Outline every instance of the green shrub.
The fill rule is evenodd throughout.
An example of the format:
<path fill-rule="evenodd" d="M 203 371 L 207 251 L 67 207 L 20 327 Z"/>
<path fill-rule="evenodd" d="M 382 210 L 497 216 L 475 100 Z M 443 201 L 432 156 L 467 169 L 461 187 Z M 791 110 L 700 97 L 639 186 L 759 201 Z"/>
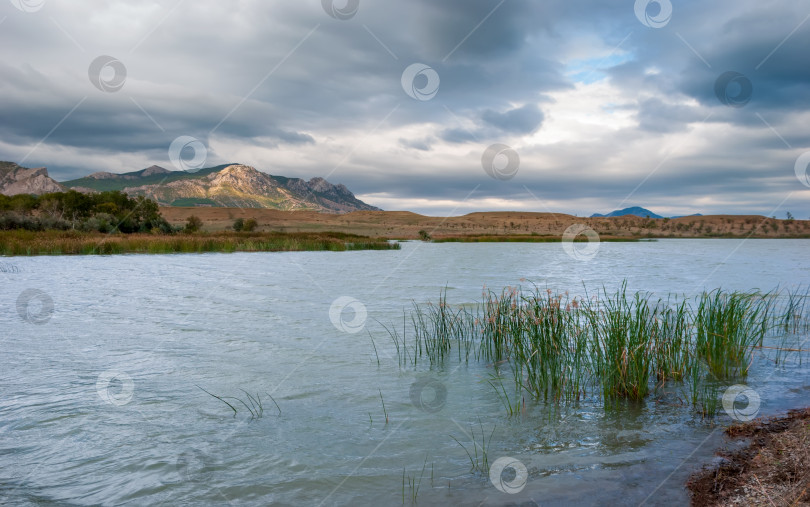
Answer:
<path fill-rule="evenodd" d="M 196 232 L 204 225 L 201 219 L 195 215 L 192 215 L 187 218 L 187 221 L 185 227 L 185 232 L 190 233 Z"/>
<path fill-rule="evenodd" d="M 244 221 L 243 230 L 247 232 L 253 232 L 258 225 L 258 224 L 256 220 L 252 218 L 250 218 Z"/>

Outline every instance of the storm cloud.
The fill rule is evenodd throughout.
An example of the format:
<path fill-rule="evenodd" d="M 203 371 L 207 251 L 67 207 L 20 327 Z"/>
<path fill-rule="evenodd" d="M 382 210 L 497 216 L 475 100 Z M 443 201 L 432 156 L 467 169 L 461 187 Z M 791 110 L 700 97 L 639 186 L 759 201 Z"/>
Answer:
<path fill-rule="evenodd" d="M 807 127 L 810 121 L 810 5 L 789 1 L 633 2 L 494 0 L 415 0 L 407 2 L 350 2 L 210 1 L 97 1 L 13 0 L 0 5 L 0 158 L 31 166 L 46 166 L 58 181 L 100 170 L 126 172 L 157 164 L 170 168 L 169 145 L 180 136 L 196 137 L 207 147 L 207 165 L 240 161 L 272 174 L 306 178 L 321 176 L 344 184 L 372 205 L 439 215 L 505 209 L 591 214 L 639 204 L 662 214 L 727 213 L 810 216 L 810 192 L 793 171 L 797 158 L 810 149 Z M 492 179 L 482 166 L 482 153 L 497 142 L 517 151 L 521 164 L 513 179 Z"/>

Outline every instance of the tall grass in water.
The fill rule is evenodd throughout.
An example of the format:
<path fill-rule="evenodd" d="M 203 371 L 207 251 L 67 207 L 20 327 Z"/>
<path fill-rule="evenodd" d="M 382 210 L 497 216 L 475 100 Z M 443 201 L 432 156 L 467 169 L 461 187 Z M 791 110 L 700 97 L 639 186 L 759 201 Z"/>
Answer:
<path fill-rule="evenodd" d="M 424 308 L 414 304 L 414 310 L 411 316 L 416 334 L 415 341 L 415 356 L 427 355 L 431 364 L 437 364 L 442 362 L 451 349 L 451 341 L 456 338 L 459 325 L 460 310 L 454 312 L 446 303 L 446 291 L 441 295 L 437 304 L 430 303 Z"/>
<path fill-rule="evenodd" d="M 235 418 L 238 412 L 237 407 L 240 403 L 250 413 L 250 419 L 258 419 L 263 417 L 264 410 L 262 401 L 259 392 L 254 395 L 243 389 L 239 389 L 247 395 L 245 399 L 233 396 L 220 396 L 210 392 L 198 385 L 197 387 L 214 398 L 224 403 L 233 411 L 233 415 Z M 278 410 L 280 416 L 281 414 L 281 409 L 270 394 L 266 393 L 268 397 L 272 400 Z M 234 404 L 227 401 L 228 399 L 233 400 Z"/>
<path fill-rule="evenodd" d="M 426 467 L 427 459 L 427 454 L 417 482 L 416 475 L 407 475 L 405 470 L 403 467 L 402 486 L 402 501 L 404 506 L 406 497 L 405 491 L 406 481 L 409 491 L 408 499 L 409 497 L 412 505 L 417 503 L 418 494 Z M 433 466 L 432 464 L 431 475 L 431 483 L 433 478 Z"/>
<path fill-rule="evenodd" d="M 500 368 L 510 368 L 513 375 L 516 396 L 510 397 L 504 389 L 490 382 L 511 416 L 518 412 L 525 393 L 535 400 L 572 402 L 590 396 L 611 400 L 641 400 L 663 383 L 681 383 L 687 388 L 692 404 L 701 414 L 710 416 L 716 413 L 720 386 L 734 379 L 744 379 L 750 367 L 753 349 L 763 346 L 765 334 L 807 326 L 804 311 L 805 294 L 794 292 L 785 297 L 777 293 L 711 291 L 692 299 L 670 298 L 663 301 L 642 293 L 629 294 L 624 283 L 618 291 L 609 293 L 603 289 L 598 297 L 578 299 L 537 289 L 525 291 L 508 287 L 499 295 L 487 290 L 478 306 L 448 306 L 446 290 L 441 292 L 438 305 L 414 303 L 409 329 L 405 314 L 401 333 L 393 328 L 388 331 L 396 345 L 401 366 L 416 365 L 427 359 L 432 367 L 458 356 L 458 361 L 485 360 Z"/>
<path fill-rule="evenodd" d="M 679 381 L 683 380 L 689 371 L 690 361 L 690 315 L 686 300 L 679 303 L 665 304 L 658 314 L 656 320 L 657 327 L 655 335 L 654 354 L 655 373 L 657 380 L 663 383 L 669 380 Z"/>
<path fill-rule="evenodd" d="M 637 400 L 646 396 L 649 390 L 649 380 L 652 368 L 653 348 L 656 333 L 655 318 L 658 311 L 658 306 L 651 307 L 647 298 L 636 293 L 633 300 L 628 300 L 625 284 L 614 296 L 610 297 L 605 293 L 606 300 L 602 308 L 588 309 L 589 327 L 592 334 L 591 345 L 591 360 L 594 373 L 600 384 L 605 399 L 626 398 Z"/>
<path fill-rule="evenodd" d="M 582 382 L 586 367 L 587 351 L 587 338 L 577 326 L 570 310 L 570 306 L 563 305 L 562 296 L 554 296 L 548 291 L 545 297 L 538 290 L 530 296 L 521 298 L 520 311 L 514 312 L 514 318 L 509 318 L 510 328 L 509 339 L 516 378 L 516 383 L 537 398 L 558 400 L 563 397 L 567 400 L 578 399 L 583 390 Z"/>
<path fill-rule="evenodd" d="M 479 418 L 479 425 L 481 433 L 481 441 L 479 444 L 474 428 L 470 425 L 470 432 L 472 443 L 472 452 L 468 447 L 461 443 L 458 439 L 451 435 L 451 438 L 463 448 L 467 455 L 471 463 L 471 471 L 476 471 L 485 474 L 490 470 L 488 458 L 489 447 L 496 428 L 494 425 L 488 439 L 484 430 L 483 425 Z"/>
<path fill-rule="evenodd" d="M 810 297 L 810 288 L 803 289 L 799 288 L 794 291 L 789 291 L 775 303 L 779 308 L 776 313 L 780 318 L 777 323 L 780 328 L 786 333 L 794 333 L 810 330 L 810 320 L 804 317 L 807 302 Z"/>
<path fill-rule="evenodd" d="M 720 290 L 715 290 L 700 297 L 695 323 L 696 336 L 695 349 L 696 354 L 705 361 L 710 372 L 718 379 L 747 376 L 753 345 L 762 345 L 762 341 L 768 329 L 769 300 L 757 293 L 726 293 Z"/>

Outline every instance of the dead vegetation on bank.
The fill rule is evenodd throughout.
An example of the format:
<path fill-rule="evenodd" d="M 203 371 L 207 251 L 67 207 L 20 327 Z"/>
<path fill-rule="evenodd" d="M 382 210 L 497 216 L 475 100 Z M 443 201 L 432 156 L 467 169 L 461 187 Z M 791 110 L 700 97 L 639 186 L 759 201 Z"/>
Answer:
<path fill-rule="evenodd" d="M 743 438 L 751 440 L 748 445 L 734 452 L 722 451 L 718 453 L 722 460 L 718 465 L 702 469 L 694 474 L 687 484 L 692 496 L 692 506 L 713 506 L 761 505 L 778 507 L 785 506 L 810 506 L 810 408 L 800 410 L 793 410 L 782 416 L 758 419 L 745 423 L 733 425 L 726 429 L 726 434 L 733 439 Z"/>

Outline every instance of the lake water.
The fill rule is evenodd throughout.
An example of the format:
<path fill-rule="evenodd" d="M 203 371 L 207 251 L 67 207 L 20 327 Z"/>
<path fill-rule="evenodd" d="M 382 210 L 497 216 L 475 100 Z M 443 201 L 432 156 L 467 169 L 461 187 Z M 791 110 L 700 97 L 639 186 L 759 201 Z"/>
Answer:
<path fill-rule="evenodd" d="M 483 286 L 499 292 L 503 286 L 533 283 L 557 291 L 614 290 L 626 279 L 629 289 L 692 296 L 706 289 L 769 289 L 810 287 L 808 240 L 715 240 L 603 243 L 594 259 L 578 262 L 567 255 L 560 244 L 443 244 L 405 243 L 400 251 L 1 258 L 0 369 L 0 500 L 20 505 L 270 505 L 397 505 L 410 502 L 411 490 L 402 477 L 422 478 L 417 500 L 424 505 L 684 504 L 689 499 L 682 485 L 692 469 L 712 459 L 714 448 L 724 443 L 720 430 L 732 420 L 722 412 L 713 427 L 683 407 L 654 400 L 613 412 L 594 401 L 571 407 L 527 403 L 526 415 L 510 418 L 487 380 L 493 370 L 489 364 L 450 362 L 444 369 L 399 368 L 394 346 L 381 324 L 401 323 L 412 302 L 435 301 L 445 286 L 450 304 L 478 302 Z M 762 415 L 810 403 L 810 369 L 798 353 L 778 367 L 758 353 L 747 383 L 760 394 Z M 480 441 L 481 429 L 489 436 L 489 462 L 507 456 L 525 465 L 528 477 L 522 490 L 512 495 L 497 489 L 485 474 L 470 472 L 470 459 L 456 439 L 472 451 L 471 426 Z M 264 417 L 251 419 L 245 407 L 232 398 L 238 414 L 199 388 L 221 396 L 247 398 L 242 390 L 261 395 Z M 342 297 L 354 309 L 337 314 L 332 304 Z M 507 468 L 504 481 L 513 485 L 519 477 Z"/>

